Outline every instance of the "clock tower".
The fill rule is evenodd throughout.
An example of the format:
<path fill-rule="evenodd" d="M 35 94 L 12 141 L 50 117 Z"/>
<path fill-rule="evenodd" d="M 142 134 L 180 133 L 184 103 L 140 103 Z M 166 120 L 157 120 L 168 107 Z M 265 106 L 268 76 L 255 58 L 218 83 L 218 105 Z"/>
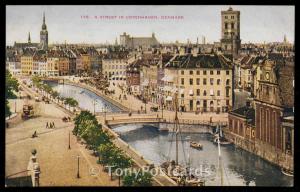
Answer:
<path fill-rule="evenodd" d="M 47 50 L 48 48 L 48 34 L 47 27 L 45 23 L 45 12 L 43 15 L 43 19 L 42 30 L 40 32 L 40 48 L 43 50 Z"/>

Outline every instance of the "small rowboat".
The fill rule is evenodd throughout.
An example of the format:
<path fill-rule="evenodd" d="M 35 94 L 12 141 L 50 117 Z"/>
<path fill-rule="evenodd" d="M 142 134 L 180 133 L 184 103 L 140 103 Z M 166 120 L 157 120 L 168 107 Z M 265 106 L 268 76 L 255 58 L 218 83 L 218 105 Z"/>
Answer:
<path fill-rule="evenodd" d="M 203 145 L 199 143 L 192 141 L 190 143 L 190 147 L 192 147 L 198 149 L 203 149 Z"/>
<path fill-rule="evenodd" d="M 288 169 L 282 168 L 281 171 L 284 175 L 291 177 L 295 176 L 294 175 L 293 171 Z"/>

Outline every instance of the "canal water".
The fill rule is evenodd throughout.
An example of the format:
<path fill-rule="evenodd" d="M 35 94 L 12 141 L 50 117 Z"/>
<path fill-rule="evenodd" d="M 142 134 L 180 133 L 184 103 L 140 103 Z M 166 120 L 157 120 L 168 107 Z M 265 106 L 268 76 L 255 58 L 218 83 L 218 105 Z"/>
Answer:
<path fill-rule="evenodd" d="M 232 146 L 221 146 L 221 161 L 223 176 L 223 185 L 230 186 L 293 186 L 293 178 L 283 175 L 279 168 L 252 154 Z M 111 127 L 119 134 L 122 139 L 139 152 L 147 159 L 158 165 L 169 159 L 175 160 L 175 135 L 172 139 L 172 134 L 164 131 L 159 131 L 158 128 L 145 124 L 127 124 L 125 125 L 117 125 Z M 211 135 L 207 134 L 195 133 L 194 134 L 182 133 L 179 144 L 179 164 L 185 164 L 189 162 L 192 168 L 202 171 L 200 177 L 205 180 L 205 185 L 210 186 L 221 186 L 221 179 L 218 163 L 218 147 L 211 142 Z M 64 97 L 73 97 L 78 101 L 81 108 L 89 110 L 93 112 L 94 106 L 93 101 L 96 100 L 95 111 L 102 112 L 106 104 L 108 112 L 119 112 L 121 109 L 86 89 L 70 85 L 59 84 L 52 82 L 46 82 L 50 85 Z M 200 142 L 204 146 L 202 150 L 197 150 L 189 147 L 189 140 Z"/>
<path fill-rule="evenodd" d="M 88 110 L 92 112 L 93 114 L 94 108 L 94 101 L 96 101 L 95 104 L 95 112 L 104 112 L 105 110 L 105 105 L 106 107 L 106 112 L 120 112 L 123 110 L 122 109 L 103 99 L 103 98 L 88 90 L 83 88 L 71 85 L 63 84 L 59 84 L 55 82 L 48 81 L 44 83 L 46 83 L 50 85 L 55 90 L 61 95 L 59 96 L 67 97 L 71 97 L 78 101 L 79 105 L 80 108 Z"/>
<path fill-rule="evenodd" d="M 262 159 L 250 153 L 232 146 L 221 146 L 221 161 L 223 176 L 223 185 L 228 186 L 293 186 L 293 178 L 283 175 L 278 167 L 274 166 Z M 113 130 L 120 134 L 120 137 L 131 146 L 139 152 L 147 159 L 153 162 L 154 164 L 159 165 L 169 159 L 175 160 L 175 135 L 164 131 L 159 131 L 157 127 L 144 124 L 125 124 L 112 126 Z M 190 161 L 191 168 L 198 169 L 199 177 L 205 180 L 205 186 L 221 186 L 221 172 L 218 165 L 218 147 L 211 141 L 213 137 L 209 134 L 197 133 L 192 134 L 182 133 L 180 138 L 179 147 L 179 163 L 184 165 Z M 202 151 L 189 147 L 189 140 L 200 142 L 204 146 Z"/>

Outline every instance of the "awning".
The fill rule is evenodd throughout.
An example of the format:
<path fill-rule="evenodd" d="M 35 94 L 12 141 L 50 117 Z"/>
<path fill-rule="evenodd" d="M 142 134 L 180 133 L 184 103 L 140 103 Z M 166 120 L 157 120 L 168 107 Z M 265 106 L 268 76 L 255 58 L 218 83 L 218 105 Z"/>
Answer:
<path fill-rule="evenodd" d="M 180 94 L 184 94 L 184 89 L 180 89 Z"/>
<path fill-rule="evenodd" d="M 193 94 L 193 90 L 191 88 L 189 91 L 189 95 L 192 96 Z"/>
<path fill-rule="evenodd" d="M 177 93 L 177 88 L 172 88 L 171 92 L 175 93 L 176 91 Z"/>
<path fill-rule="evenodd" d="M 149 80 L 147 79 L 145 79 L 143 83 L 142 82 L 141 86 L 148 86 L 149 84 Z"/>
<path fill-rule="evenodd" d="M 169 86 L 165 86 L 164 89 L 164 91 L 171 91 L 173 89 Z"/>
<path fill-rule="evenodd" d="M 167 96 L 166 101 L 172 101 L 172 97 L 171 96 Z"/>
<path fill-rule="evenodd" d="M 162 80 L 163 81 L 169 82 L 173 82 L 173 76 L 169 76 L 167 75 L 163 77 Z"/>

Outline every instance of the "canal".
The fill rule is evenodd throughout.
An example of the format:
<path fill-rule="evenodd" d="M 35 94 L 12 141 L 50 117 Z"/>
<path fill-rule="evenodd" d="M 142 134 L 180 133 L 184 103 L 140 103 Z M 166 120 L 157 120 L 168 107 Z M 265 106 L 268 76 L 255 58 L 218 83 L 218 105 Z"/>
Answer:
<path fill-rule="evenodd" d="M 293 178 L 283 175 L 279 168 L 254 155 L 233 146 L 221 146 L 221 152 L 223 172 L 223 184 L 227 186 L 293 186 Z M 164 131 L 159 131 L 158 128 L 144 124 L 127 124 L 125 125 L 117 125 L 111 127 L 119 134 L 122 139 L 139 152 L 147 159 L 153 162 L 154 164 L 159 165 L 168 159 L 175 160 L 175 135 L 172 140 L 172 134 Z M 221 184 L 218 166 L 218 147 L 211 142 L 211 135 L 198 133 L 191 134 L 183 133 L 179 146 L 179 163 L 184 164 L 190 162 L 191 167 L 203 170 L 208 170 L 208 172 L 204 171 L 201 178 L 205 180 L 205 185 L 210 186 L 220 186 Z M 78 101 L 81 108 L 89 110 L 93 113 L 94 107 L 93 101 L 96 100 L 95 111 L 102 112 L 106 104 L 108 112 L 120 112 L 121 109 L 86 89 L 70 85 L 47 82 L 50 85 L 64 97 L 73 97 Z M 200 142 L 204 146 L 203 150 L 197 150 L 189 147 L 189 140 Z"/>
<path fill-rule="evenodd" d="M 221 154 L 223 171 L 223 185 L 230 186 L 293 186 L 293 178 L 283 175 L 278 167 L 276 167 L 262 159 L 250 153 L 232 146 L 221 146 Z M 158 128 L 144 124 L 128 124 L 124 125 L 120 125 L 112 126 L 112 129 L 118 133 L 122 139 L 139 152 L 147 159 L 153 162 L 154 164 L 159 165 L 168 159 L 175 160 L 175 135 L 172 140 L 172 134 L 164 131 L 159 131 Z M 218 168 L 218 147 L 211 141 L 212 137 L 210 134 L 196 133 L 191 134 L 183 133 L 179 143 L 179 163 L 182 164 L 189 162 L 192 168 L 202 170 L 203 172 L 199 177 L 205 180 L 205 185 L 210 186 L 221 186 L 221 172 Z M 192 149 L 189 145 L 189 140 L 200 142 L 204 146 L 203 150 Z"/>
<path fill-rule="evenodd" d="M 93 114 L 94 108 L 94 100 L 95 102 L 95 112 L 104 112 L 105 110 L 105 105 L 106 107 L 106 112 L 121 112 L 122 110 L 120 108 L 105 100 L 101 97 L 90 91 L 76 86 L 65 84 L 59 84 L 55 82 L 49 81 L 45 81 L 45 83 L 49 84 L 52 88 L 58 92 L 60 96 L 65 97 L 71 97 L 78 101 L 79 105 L 80 108 L 88 110 L 92 112 Z"/>

